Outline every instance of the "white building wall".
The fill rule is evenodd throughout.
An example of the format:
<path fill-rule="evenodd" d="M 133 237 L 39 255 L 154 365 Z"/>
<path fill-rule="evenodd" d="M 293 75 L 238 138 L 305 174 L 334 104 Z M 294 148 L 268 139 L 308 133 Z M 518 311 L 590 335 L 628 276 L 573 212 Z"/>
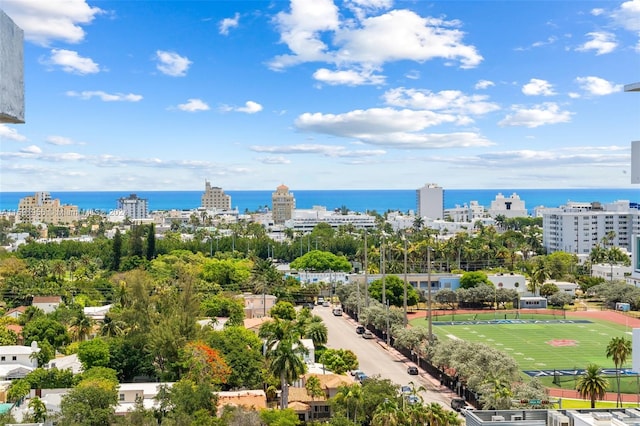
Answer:
<path fill-rule="evenodd" d="M 525 202 L 515 193 L 508 197 L 505 197 L 499 192 L 496 197 L 492 202 L 488 210 L 489 215 L 494 218 L 499 215 L 505 216 L 507 218 L 524 217 L 528 217 L 528 212 L 525 206 Z"/>
<path fill-rule="evenodd" d="M 12 21 L 10 17 L 0 10 L 0 123 L 24 123 L 25 106 L 24 99 L 24 51 L 23 44 L 24 35 L 23 31 Z"/>
<path fill-rule="evenodd" d="M 427 184 L 416 191 L 417 205 L 417 209 L 419 217 L 427 217 L 433 219 L 443 219 L 444 215 L 444 189 L 436 184 Z"/>

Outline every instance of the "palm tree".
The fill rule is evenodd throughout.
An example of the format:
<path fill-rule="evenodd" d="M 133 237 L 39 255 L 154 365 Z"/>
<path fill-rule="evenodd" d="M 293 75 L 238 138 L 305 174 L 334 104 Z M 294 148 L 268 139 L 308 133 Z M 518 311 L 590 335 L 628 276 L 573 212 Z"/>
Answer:
<path fill-rule="evenodd" d="M 390 401 L 387 399 L 377 407 L 372 418 L 371 425 L 374 426 L 399 426 L 407 423 L 403 422 L 404 412 L 399 408 L 395 402 Z"/>
<path fill-rule="evenodd" d="M 364 397 L 362 390 L 362 387 L 358 382 L 351 385 L 345 385 L 339 388 L 339 390 L 334 397 L 335 403 L 341 405 L 345 408 L 347 419 L 350 419 L 350 412 L 353 412 L 353 416 L 351 419 L 355 425 L 357 423 L 357 415 L 361 408 Z"/>
<path fill-rule="evenodd" d="M 305 372 L 305 365 L 303 361 L 302 356 L 306 350 L 300 340 L 300 331 L 296 321 L 283 320 L 277 318 L 263 325 L 259 331 L 259 336 L 265 339 L 265 353 L 271 372 L 280 379 L 281 385 L 281 409 L 286 409 L 288 406 L 288 386 Z"/>
<path fill-rule="evenodd" d="M 317 376 L 312 375 L 307 378 L 305 385 L 305 388 L 308 395 L 312 397 L 312 401 L 315 401 L 315 398 L 318 397 L 324 396 L 325 394 L 322 388 L 320 381 Z M 313 419 L 313 412 L 312 414 L 312 421 Z"/>
<path fill-rule="evenodd" d="M 305 330 L 305 337 L 312 340 L 315 347 L 323 346 L 327 343 L 328 339 L 328 330 L 326 326 L 323 322 L 314 321 L 312 320 L 307 326 Z"/>
<path fill-rule="evenodd" d="M 73 330 L 73 333 L 76 341 L 84 341 L 90 334 L 93 328 L 93 323 L 92 319 L 86 316 L 83 311 L 79 311 L 74 318 L 72 318 L 70 325 Z"/>
<path fill-rule="evenodd" d="M 620 384 L 620 369 L 624 364 L 626 362 L 632 351 L 632 342 L 628 339 L 624 337 L 613 337 L 610 341 L 606 349 L 606 354 L 607 358 L 612 358 L 614 362 L 616 370 L 617 396 L 616 407 L 622 407 L 622 402 Z"/>
<path fill-rule="evenodd" d="M 44 403 L 39 397 L 35 397 L 30 400 L 28 406 L 30 410 L 34 413 L 31 416 L 31 420 L 36 423 L 40 423 L 45 421 L 47 417 L 47 409 Z"/>
<path fill-rule="evenodd" d="M 589 364 L 583 375 L 578 380 L 576 388 L 582 398 L 591 400 L 591 408 L 595 408 L 596 400 L 600 400 L 604 399 L 609 383 L 607 379 L 602 374 L 600 367 L 594 364 Z"/>

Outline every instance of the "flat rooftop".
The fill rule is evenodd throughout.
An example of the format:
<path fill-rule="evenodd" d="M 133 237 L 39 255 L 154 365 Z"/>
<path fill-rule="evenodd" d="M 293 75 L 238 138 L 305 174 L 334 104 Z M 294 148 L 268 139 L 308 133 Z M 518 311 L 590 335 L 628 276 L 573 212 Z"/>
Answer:
<path fill-rule="evenodd" d="M 640 92 L 640 82 L 636 82 L 638 83 L 633 83 L 625 85 L 624 87 L 624 91 L 627 92 Z"/>

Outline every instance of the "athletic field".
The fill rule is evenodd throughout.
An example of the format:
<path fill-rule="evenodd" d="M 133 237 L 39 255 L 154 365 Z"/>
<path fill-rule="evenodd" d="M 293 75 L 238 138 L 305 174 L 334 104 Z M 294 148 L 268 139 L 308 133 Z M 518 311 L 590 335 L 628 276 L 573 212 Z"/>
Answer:
<path fill-rule="evenodd" d="M 626 337 L 631 339 L 631 329 L 627 326 L 595 319 L 565 318 L 561 316 L 546 316 L 529 315 L 516 318 L 511 314 L 508 319 L 494 314 L 478 316 L 459 315 L 451 316 L 433 317 L 433 332 L 442 341 L 457 339 L 485 343 L 511 355 L 523 371 L 542 370 L 565 370 L 584 369 L 590 363 L 594 363 L 605 369 L 614 369 L 613 360 L 606 358 L 606 347 L 612 337 Z M 423 317 L 411 320 L 413 326 L 427 326 L 427 320 Z M 631 359 L 629 359 L 624 367 L 631 367 Z"/>

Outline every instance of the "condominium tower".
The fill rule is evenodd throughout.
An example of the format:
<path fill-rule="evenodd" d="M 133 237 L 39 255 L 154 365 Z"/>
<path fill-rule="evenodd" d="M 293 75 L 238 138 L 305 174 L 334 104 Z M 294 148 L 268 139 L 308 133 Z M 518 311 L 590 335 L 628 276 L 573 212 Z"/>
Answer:
<path fill-rule="evenodd" d="M 416 196 L 418 216 L 421 217 L 425 217 L 436 220 L 437 219 L 443 219 L 444 215 L 444 190 L 436 184 L 426 184 L 421 188 L 416 191 Z"/>
<path fill-rule="evenodd" d="M 130 194 L 129 197 L 123 197 L 118 199 L 117 206 L 118 209 L 123 211 L 125 217 L 132 220 L 144 219 L 148 217 L 148 200 L 143 198 L 139 198 L 136 194 Z"/>
<path fill-rule="evenodd" d="M 34 196 L 28 196 L 20 199 L 18 207 L 18 221 L 25 223 L 33 223 L 62 224 L 69 224 L 79 219 L 79 211 L 77 206 L 71 205 L 62 205 L 59 199 L 52 199 L 48 192 L 36 192 Z"/>
<path fill-rule="evenodd" d="M 209 181 L 205 181 L 205 191 L 201 198 L 201 207 L 208 210 L 231 210 L 231 199 L 230 195 L 225 194 L 221 187 L 212 187 Z"/>
<path fill-rule="evenodd" d="M 281 185 L 277 187 L 276 192 L 272 193 L 272 211 L 274 224 L 284 224 L 285 222 L 293 217 L 293 212 L 295 208 L 295 201 L 294 194 L 289 192 L 289 188 L 285 185 Z"/>

